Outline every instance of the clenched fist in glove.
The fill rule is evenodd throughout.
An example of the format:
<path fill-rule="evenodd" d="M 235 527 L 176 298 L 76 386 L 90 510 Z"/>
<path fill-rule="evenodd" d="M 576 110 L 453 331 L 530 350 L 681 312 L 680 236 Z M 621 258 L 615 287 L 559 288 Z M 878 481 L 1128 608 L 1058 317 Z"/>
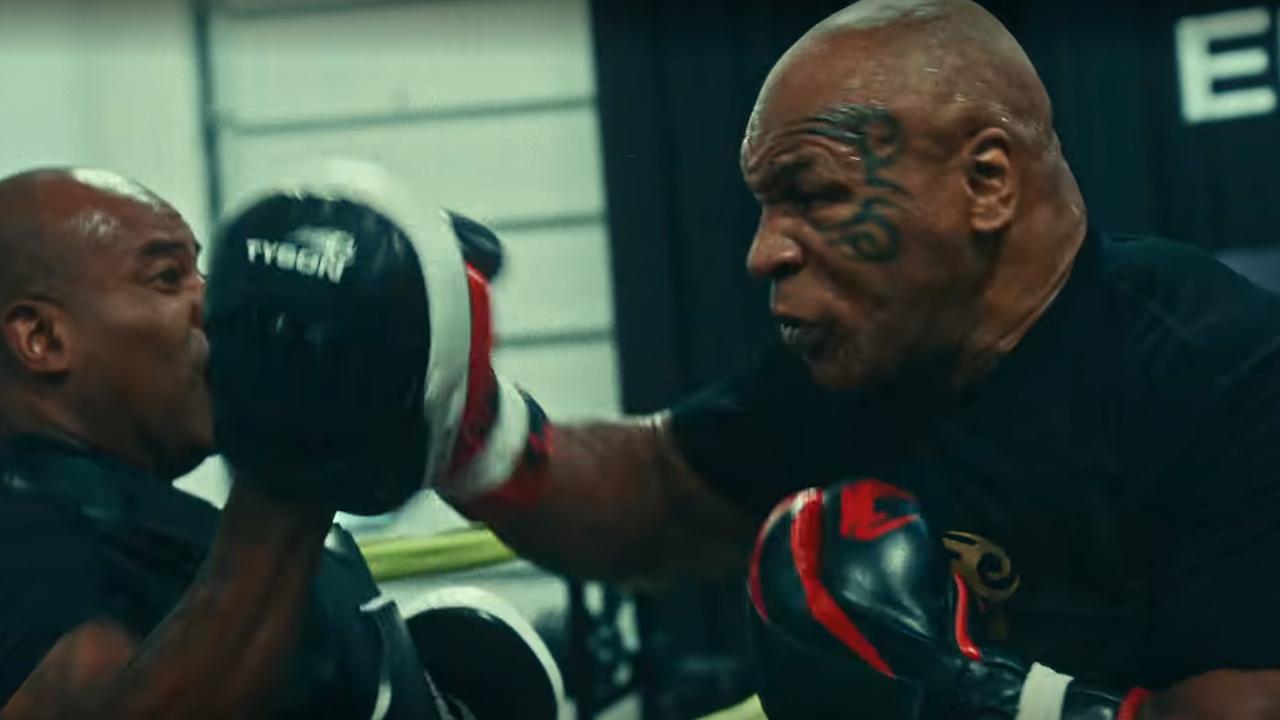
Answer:
<path fill-rule="evenodd" d="M 950 572 L 944 553 L 927 528 L 915 499 L 908 492 L 878 480 L 864 479 L 828 488 L 806 490 L 784 501 L 763 526 L 751 565 L 749 586 L 761 676 L 761 700 L 770 717 L 779 720 L 848 717 L 883 720 L 1133 720 L 1148 693 L 1140 689 L 1119 692 L 1085 684 L 992 647 L 979 647 L 968 633 L 970 615 L 976 611 L 964 582 Z"/>

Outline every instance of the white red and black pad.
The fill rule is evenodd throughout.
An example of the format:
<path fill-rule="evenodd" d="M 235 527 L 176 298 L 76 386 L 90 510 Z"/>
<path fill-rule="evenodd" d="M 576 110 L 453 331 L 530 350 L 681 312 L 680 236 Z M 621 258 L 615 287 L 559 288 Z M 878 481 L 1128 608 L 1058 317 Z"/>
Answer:
<path fill-rule="evenodd" d="M 394 508 L 441 473 L 451 453 L 465 398 L 471 332 L 467 275 L 450 216 L 408 196 L 378 168 L 363 163 L 332 161 L 309 168 L 251 195 L 222 226 L 212 250 L 206 313 L 211 345 L 210 372 L 218 447 L 238 471 L 290 493 L 334 496 L 348 513 L 373 514 Z"/>

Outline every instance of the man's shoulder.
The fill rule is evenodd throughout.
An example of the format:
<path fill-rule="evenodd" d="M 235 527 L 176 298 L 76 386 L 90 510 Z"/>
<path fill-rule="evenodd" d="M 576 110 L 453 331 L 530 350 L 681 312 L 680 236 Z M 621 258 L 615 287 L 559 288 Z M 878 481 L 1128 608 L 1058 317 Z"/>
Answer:
<path fill-rule="evenodd" d="M 1107 319 L 1122 323 L 1122 330 L 1136 360 L 1149 371 L 1166 365 L 1180 375 L 1203 373 L 1206 380 L 1219 380 L 1280 354 L 1280 297 L 1263 290 L 1201 249 L 1190 244 L 1157 237 L 1130 235 L 1112 235 L 1105 237 L 1099 276 L 1107 301 Z"/>
<path fill-rule="evenodd" d="M 0 460 L 0 572 L 30 592 L 82 592 L 92 595 L 106 585 L 129 591 L 124 594 L 137 595 L 191 569 L 204 547 L 200 542 L 207 527 L 216 522 L 217 511 L 171 487 L 159 484 L 145 492 L 124 493 L 105 475 L 94 475 L 78 465 L 42 465 L 29 458 L 9 463 Z"/>
<path fill-rule="evenodd" d="M 28 552 L 32 547 L 46 547 L 48 542 L 60 545 L 72 544 L 88 547 L 93 543 L 92 533 L 80 517 L 76 508 L 27 492 L 15 492 L 8 488 L 0 488 L 0 562 L 14 553 Z"/>
<path fill-rule="evenodd" d="M 95 535 L 74 509 L 25 493 L 0 492 L 0 571 L 12 584 L 11 589 L 37 593 L 82 593 L 98 584 L 101 578 L 100 548 Z M 6 613 L 5 603 L 0 603 L 0 616 Z M 20 594 L 14 591 L 7 596 L 11 601 Z"/>
<path fill-rule="evenodd" d="M 29 494 L 0 491 L 0 571 L 5 577 L 5 590 L 0 595 L 0 703 L 9 698 L 61 636 L 84 623 L 103 615 L 107 602 L 104 591 L 104 575 L 92 534 L 70 509 Z"/>

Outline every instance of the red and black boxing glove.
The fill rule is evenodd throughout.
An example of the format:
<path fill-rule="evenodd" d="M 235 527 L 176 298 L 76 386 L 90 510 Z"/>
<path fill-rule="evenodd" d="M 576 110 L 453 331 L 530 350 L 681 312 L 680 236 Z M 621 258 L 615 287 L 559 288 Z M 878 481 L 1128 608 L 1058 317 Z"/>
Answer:
<path fill-rule="evenodd" d="M 750 568 L 749 583 L 761 700 L 770 719 L 857 717 L 878 720 L 1133 720 L 1150 693 L 1140 688 L 1119 692 L 1086 684 L 1037 664 L 1028 664 L 996 647 L 978 647 L 967 630 L 974 607 L 966 584 L 950 571 L 948 560 L 927 528 L 916 500 L 904 490 L 878 480 L 864 479 L 823 489 L 810 489 L 790 497 L 776 508 L 760 532 Z"/>
<path fill-rule="evenodd" d="M 435 488 L 469 518 L 494 523 L 535 503 L 549 483 L 548 463 L 551 449 L 551 423 L 532 396 L 498 376 L 491 363 L 494 344 L 490 284 L 503 265 L 503 252 L 500 240 L 489 228 L 476 221 L 455 213 L 447 213 L 464 259 L 467 291 L 467 308 L 454 308 L 470 318 L 464 402 L 446 425 L 457 429 L 448 459 L 435 481 Z"/>

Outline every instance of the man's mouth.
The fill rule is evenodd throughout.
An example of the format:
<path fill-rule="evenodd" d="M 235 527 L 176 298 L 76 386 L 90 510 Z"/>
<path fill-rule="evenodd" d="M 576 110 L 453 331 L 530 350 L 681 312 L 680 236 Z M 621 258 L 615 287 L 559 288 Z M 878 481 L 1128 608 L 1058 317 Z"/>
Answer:
<path fill-rule="evenodd" d="M 207 334 L 200 332 L 195 336 L 193 341 L 196 345 L 194 352 L 195 367 L 197 379 L 202 382 L 207 388 L 210 383 L 211 368 L 209 360 L 210 358 L 209 346 Z"/>
<path fill-rule="evenodd" d="M 808 357 L 816 354 L 820 349 L 828 335 L 828 329 L 824 324 L 808 322 L 796 318 L 781 316 L 777 318 L 782 340 L 785 346 L 791 350 Z"/>

